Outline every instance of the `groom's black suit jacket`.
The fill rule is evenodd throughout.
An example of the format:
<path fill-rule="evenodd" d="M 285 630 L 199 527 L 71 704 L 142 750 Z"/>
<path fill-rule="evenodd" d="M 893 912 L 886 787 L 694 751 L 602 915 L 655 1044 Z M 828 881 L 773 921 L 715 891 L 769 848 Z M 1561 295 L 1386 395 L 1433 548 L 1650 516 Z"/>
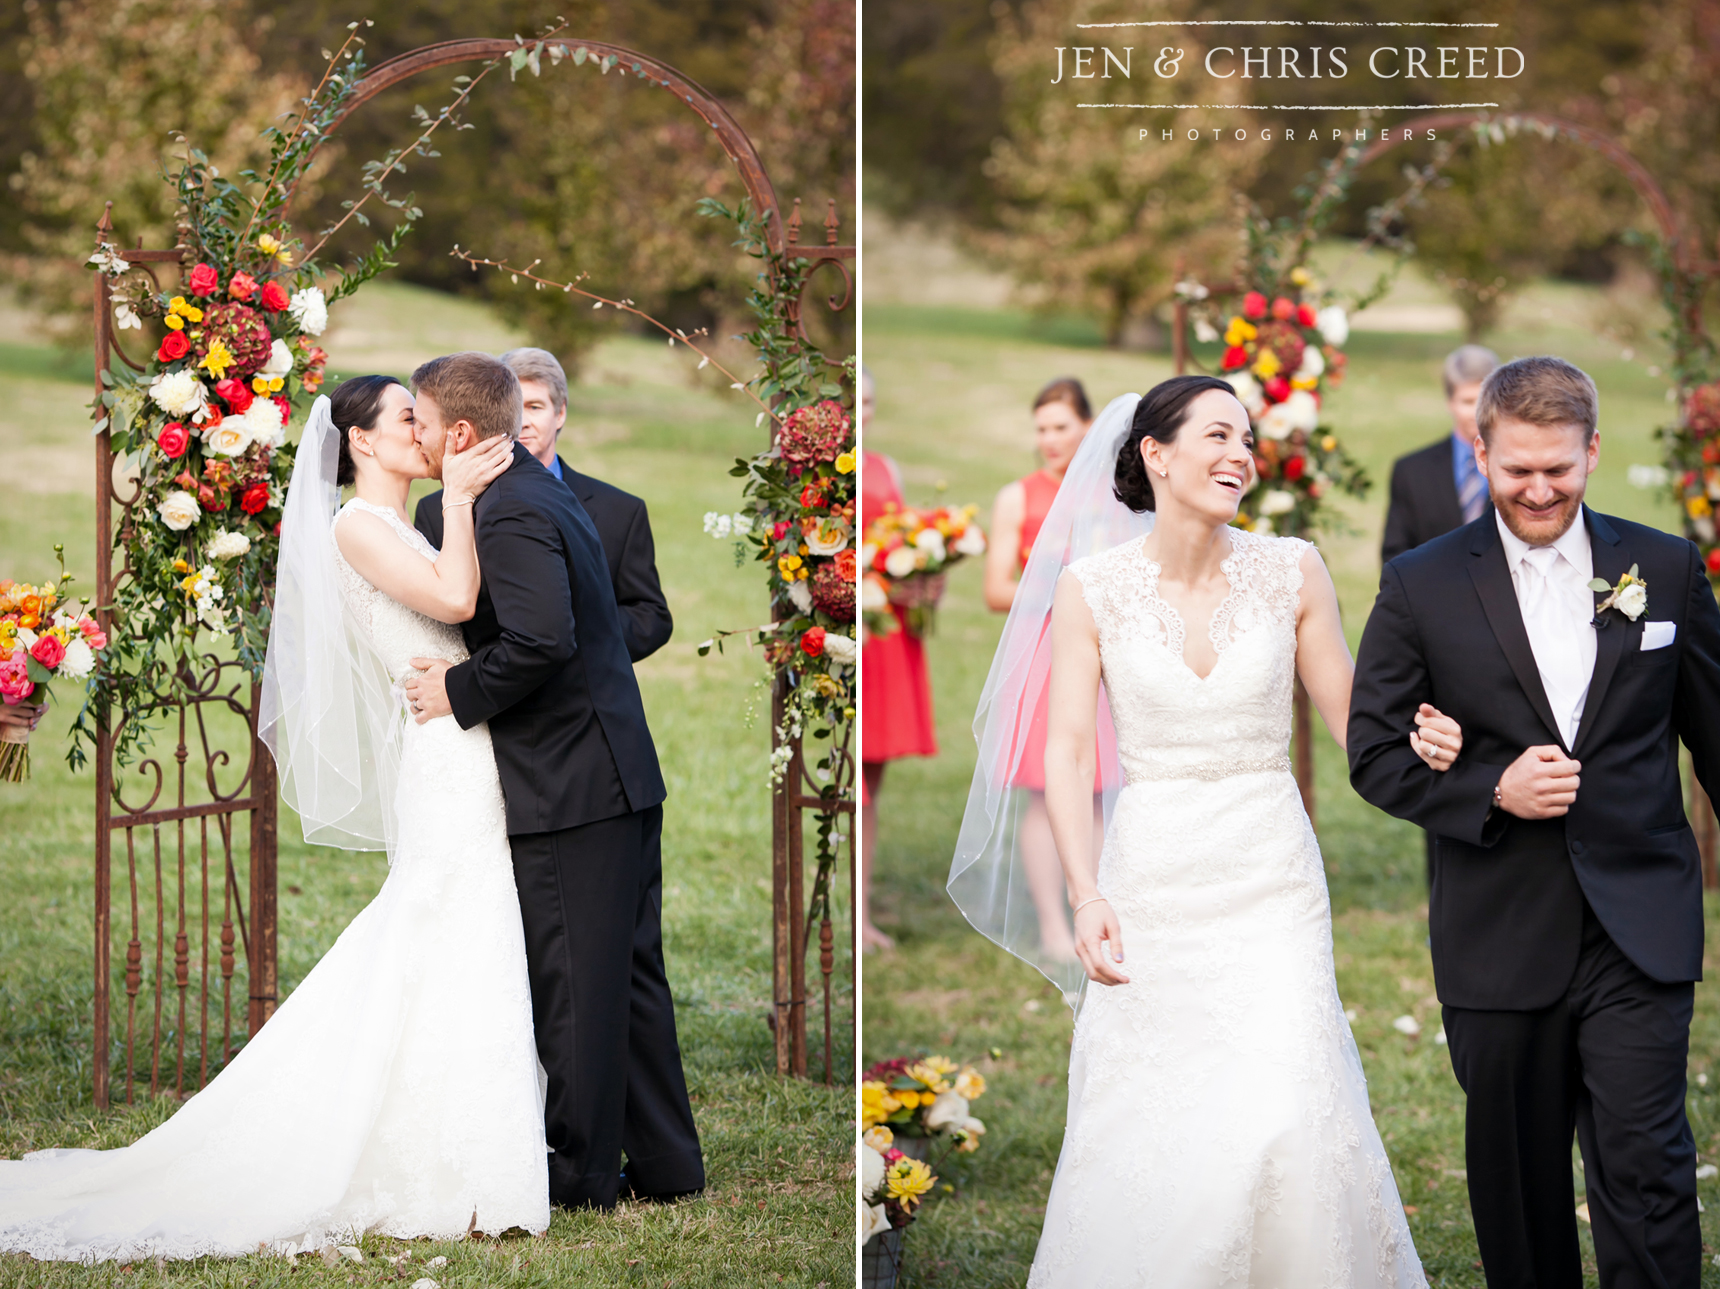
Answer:
<path fill-rule="evenodd" d="M 1690 748 L 1698 778 L 1711 793 L 1720 788 L 1720 615 L 1697 549 L 1686 539 L 1584 509 L 1596 576 L 1613 585 L 1635 563 L 1648 591 L 1648 608 L 1635 623 L 1610 610 L 1596 633 L 1596 663 L 1572 754 L 1582 764 L 1576 800 L 1564 817 L 1530 822 L 1493 809 L 1491 795 L 1503 772 L 1528 746 L 1562 744 L 1526 633 L 1493 512 L 1389 563 L 1358 653 L 1348 730 L 1352 785 L 1371 804 L 1437 834 L 1428 912 L 1437 994 L 1446 1005 L 1479 1010 L 1533 1010 L 1564 996 L 1578 961 L 1585 897 L 1614 943 L 1648 976 L 1663 983 L 1700 980 L 1703 942 L 1700 860 L 1682 805 L 1677 742 Z M 1426 700 L 1461 724 L 1464 745 L 1456 765 L 1442 774 L 1427 767 L 1408 745 L 1417 705 Z M 1645 621 L 1674 622 L 1677 635 L 1668 647 L 1642 652 Z"/>
<path fill-rule="evenodd" d="M 476 545 L 483 577 L 475 614 L 461 629 L 472 658 L 448 670 L 445 682 L 452 712 L 463 729 L 488 720 L 504 795 L 509 835 L 551 832 L 647 809 L 665 800 L 666 792 L 627 648 L 601 540 L 577 497 L 517 444 L 512 466 L 486 488 L 475 504 Z"/>

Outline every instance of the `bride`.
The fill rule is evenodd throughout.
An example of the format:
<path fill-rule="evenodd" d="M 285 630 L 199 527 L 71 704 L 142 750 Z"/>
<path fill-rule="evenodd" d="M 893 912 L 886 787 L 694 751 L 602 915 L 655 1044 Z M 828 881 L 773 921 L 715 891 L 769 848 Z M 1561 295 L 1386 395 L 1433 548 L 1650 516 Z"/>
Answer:
<path fill-rule="evenodd" d="M 1338 743 L 1344 744 L 1352 669 L 1332 580 L 1311 544 L 1232 527 L 1242 495 L 1255 480 L 1250 420 L 1227 383 L 1188 375 L 1112 402 L 1080 449 L 1037 542 L 980 705 L 981 753 L 949 888 L 975 926 L 1037 966 L 1080 1002 L 1070 1060 L 1068 1124 L 1029 1284 L 1033 1289 L 1107 1289 L 1111 1286 L 1420 1286 L 1425 1284 L 1370 1106 L 1357 1050 L 1337 993 L 1324 865 L 1287 759 L 1294 682 L 1299 675 Z M 1045 950 L 1017 853 L 1018 806 L 1008 793 L 1021 752 L 1022 709 L 1049 673 L 1051 718 L 1044 765 L 1048 813 L 1067 879 L 1078 962 L 1072 969 Z M 1410 738 L 1428 764 L 1447 769 L 1462 743 L 1456 723 L 1425 707 Z M 1117 752 L 1097 767 L 1096 713 L 1106 701 L 1117 733 Z M 1092 865 L 1096 770 L 1105 801 L 1102 856 Z"/>
<path fill-rule="evenodd" d="M 391 868 L 381 890 L 263 1028 L 206 1088 L 134 1145 L 112 1151 L 48 1150 L 0 1164 L 0 1249 L 75 1261 L 310 1251 L 366 1233 L 443 1239 L 520 1227 L 539 1234 L 549 1225 L 546 1151 L 523 939 L 498 780 L 486 725 L 462 731 L 453 719 L 407 723 L 396 688 L 411 657 L 466 658 L 458 623 L 472 613 L 479 585 L 471 502 L 511 462 L 507 435 L 444 459 L 445 544 L 438 553 L 406 521 L 410 483 L 431 471 L 414 438 L 413 399 L 392 376 L 352 378 L 316 402 L 298 452 L 284 513 L 276 598 L 265 670 L 262 727 L 308 841 L 354 849 L 387 849 Z M 357 496 L 338 511 L 339 485 L 351 483 Z"/>

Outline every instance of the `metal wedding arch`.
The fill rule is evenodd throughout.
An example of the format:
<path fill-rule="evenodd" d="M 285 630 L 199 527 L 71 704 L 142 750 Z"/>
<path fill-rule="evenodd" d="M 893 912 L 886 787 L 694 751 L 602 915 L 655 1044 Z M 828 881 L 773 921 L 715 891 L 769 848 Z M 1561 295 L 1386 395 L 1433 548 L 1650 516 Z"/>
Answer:
<path fill-rule="evenodd" d="M 115 1030 L 124 1024 L 122 1098 L 129 1104 L 144 1066 L 150 1093 L 194 1093 L 234 1051 L 236 973 L 242 956 L 245 969 L 244 1026 L 254 1036 L 278 1004 L 277 884 L 278 816 L 276 767 L 257 734 L 259 689 L 241 662 L 208 653 L 178 664 L 178 696 L 165 663 L 149 714 L 173 734 L 172 764 L 157 750 L 123 779 L 113 755 L 120 730 L 99 719 L 95 739 L 96 808 L 93 1093 L 97 1108 L 107 1108 L 116 1094 L 110 1062 Z M 795 343 L 808 343 L 803 305 L 810 278 L 826 266 L 838 272 L 841 290 L 825 299 L 832 313 L 848 310 L 854 300 L 853 245 L 842 245 L 834 198 L 828 201 L 824 244 L 802 244 L 799 199 L 786 220 L 763 162 L 746 132 L 711 94 L 666 62 L 609 42 L 557 38 L 675 96 L 707 123 L 737 171 L 754 209 L 764 214 L 769 250 L 811 264 L 784 312 Z M 807 954 L 810 927 L 806 905 L 802 811 L 831 808 L 806 770 L 798 739 L 790 748 L 790 770 L 772 800 L 773 1026 L 778 1073 L 806 1076 Z M 96 435 L 96 606 L 99 625 L 110 632 L 115 587 L 131 572 L 114 540 L 138 522 L 139 485 L 114 477 L 116 460 L 106 428 Z M 362 80 L 331 132 L 359 106 L 417 74 L 454 64 L 507 57 L 519 46 L 511 39 L 464 39 L 424 46 L 380 64 Z M 115 359 L 142 371 L 115 336 L 109 278 L 97 274 L 93 305 L 96 394 Z M 123 248 L 124 259 L 150 273 L 184 265 L 188 252 L 184 228 L 172 249 Z M 835 956 L 832 929 L 825 924 L 820 939 L 825 1018 L 825 1079 L 831 1079 L 830 1005 Z M 115 867 L 123 855 L 122 945 L 115 945 Z M 96 229 L 102 245 L 113 241 L 110 201 Z M 243 879 L 235 833 L 248 827 Z M 779 678 L 774 696 L 779 718 L 788 682 Z M 835 807 L 852 817 L 852 792 Z M 119 947 L 124 973 L 115 979 L 115 947 Z M 856 950 L 849 925 L 849 965 Z"/>
<path fill-rule="evenodd" d="M 1659 182 L 1623 144 L 1605 132 L 1552 114 L 1537 112 L 1494 113 L 1467 111 L 1436 111 L 1412 118 L 1417 129 L 1469 131 L 1477 140 L 1500 145 L 1527 133 L 1551 140 L 1560 138 L 1592 148 L 1626 177 L 1652 215 L 1676 271 L 1707 282 L 1720 278 L 1720 260 L 1706 259 L 1693 239 L 1686 236 L 1673 206 Z M 1693 775 L 1689 779 L 1689 809 L 1702 857 L 1704 887 L 1720 889 L 1720 829 L 1713 806 Z M 1314 816 L 1312 720 L 1308 696 L 1297 681 L 1294 724 L 1295 775 L 1311 820 Z M 1193 361 L 1189 345 L 1189 303 L 1179 295 L 1174 306 L 1173 352 L 1175 371 L 1182 374 Z M 1704 336 L 1700 297 L 1685 299 L 1680 323 L 1691 336 Z M 1407 141 L 1383 136 L 1370 143 L 1356 163 L 1359 169 Z"/>

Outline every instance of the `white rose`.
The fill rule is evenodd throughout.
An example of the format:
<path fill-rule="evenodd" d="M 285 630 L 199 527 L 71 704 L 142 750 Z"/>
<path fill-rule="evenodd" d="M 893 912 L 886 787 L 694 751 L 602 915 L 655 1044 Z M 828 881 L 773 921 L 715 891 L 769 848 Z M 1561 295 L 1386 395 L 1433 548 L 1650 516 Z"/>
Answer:
<path fill-rule="evenodd" d="M 95 666 L 95 654 L 86 641 L 80 637 L 76 637 L 66 644 L 64 656 L 58 670 L 62 674 L 73 680 L 82 680 L 89 676 Z"/>
<path fill-rule="evenodd" d="M 1260 434 L 1267 438 L 1275 440 L 1283 440 L 1287 438 L 1294 427 L 1292 414 L 1286 403 L 1279 403 L 1269 407 L 1257 419 L 1256 427 Z"/>
<path fill-rule="evenodd" d="M 914 547 L 903 545 L 890 552 L 885 561 L 885 570 L 891 577 L 904 578 L 915 572 L 918 567 L 918 555 Z"/>
<path fill-rule="evenodd" d="M 924 1123 L 928 1130 L 937 1131 L 960 1124 L 969 1117 L 970 1104 L 967 1099 L 950 1090 L 938 1095 L 924 1117 Z"/>
<path fill-rule="evenodd" d="M 1238 400 L 1244 407 L 1251 418 L 1258 418 L 1266 408 L 1266 402 L 1263 390 L 1258 381 L 1246 371 L 1240 371 L 1222 377 L 1232 388 Z"/>
<path fill-rule="evenodd" d="M 1319 406 L 1312 393 L 1305 390 L 1295 390 L 1281 406 L 1285 407 L 1290 418 L 1292 428 L 1301 430 L 1306 433 L 1311 433 L 1318 427 L 1319 415 Z"/>
<path fill-rule="evenodd" d="M 217 532 L 208 544 L 207 553 L 211 558 L 220 559 L 238 558 L 248 553 L 250 546 L 249 538 L 244 534 L 222 530 Z"/>
<path fill-rule="evenodd" d="M 883 1204 L 868 1204 L 862 1203 L 860 1215 L 861 1239 L 862 1245 L 874 1236 L 887 1232 L 890 1228 L 887 1212 Z"/>
<path fill-rule="evenodd" d="M 181 417 L 203 410 L 207 399 L 206 389 L 190 369 L 177 372 L 160 374 L 152 381 L 149 392 L 156 404 L 172 416 Z"/>
<path fill-rule="evenodd" d="M 883 1186 L 886 1170 L 886 1163 L 882 1154 L 871 1146 L 863 1142 L 860 1146 L 861 1193 L 865 1196 L 872 1196 Z"/>
<path fill-rule="evenodd" d="M 290 349 L 284 340 L 277 338 L 272 343 L 269 359 L 259 370 L 257 374 L 267 378 L 286 377 L 293 369 L 293 357 Z"/>
<path fill-rule="evenodd" d="M 881 612 L 888 606 L 888 593 L 879 580 L 874 577 L 867 577 L 862 580 L 859 597 L 860 607 L 866 612 Z"/>
<path fill-rule="evenodd" d="M 289 314 L 304 333 L 314 336 L 321 335 L 327 324 L 327 307 L 324 295 L 320 288 L 313 286 L 299 290 L 292 295 L 289 305 Z"/>
<path fill-rule="evenodd" d="M 845 636 L 833 633 L 826 633 L 824 655 L 833 663 L 840 665 L 852 665 L 857 655 L 857 646 L 855 641 Z"/>
<path fill-rule="evenodd" d="M 27 651 L 32 648 L 39 638 L 36 632 L 27 628 L 17 628 L 16 637 L 19 644 Z"/>
<path fill-rule="evenodd" d="M 983 530 L 976 524 L 970 524 L 956 541 L 953 548 L 960 556 L 977 557 L 986 551 L 986 539 Z"/>
<path fill-rule="evenodd" d="M 940 562 L 946 558 L 946 544 L 942 533 L 934 528 L 926 528 L 916 535 L 913 546 L 926 553 L 931 561 Z"/>
<path fill-rule="evenodd" d="M 1349 332 L 1349 325 L 1346 313 L 1342 307 L 1335 305 L 1330 305 L 1318 311 L 1316 318 L 1316 328 L 1323 340 L 1327 343 L 1337 347 L 1342 347 L 1347 340 Z"/>
<path fill-rule="evenodd" d="M 1262 494 L 1258 509 L 1260 516 L 1272 516 L 1288 513 L 1295 508 L 1296 498 L 1291 491 L 1280 489 L 1271 489 Z"/>
<path fill-rule="evenodd" d="M 1647 594 L 1645 585 L 1639 582 L 1626 587 L 1616 598 L 1615 607 L 1633 622 L 1645 611 L 1647 603 Z"/>
<path fill-rule="evenodd" d="M 1325 362 L 1322 352 L 1313 345 L 1307 345 L 1304 350 L 1303 356 L 1295 375 L 1310 378 L 1321 376 L 1325 370 Z"/>
<path fill-rule="evenodd" d="M 285 441 L 285 424 L 281 409 L 271 398 L 257 397 L 239 419 L 247 432 L 250 441 L 274 448 L 280 447 Z"/>
<path fill-rule="evenodd" d="M 809 584 L 805 581 L 797 581 L 787 585 L 787 596 L 801 614 L 810 614 L 812 610 L 812 602 Z"/>
<path fill-rule="evenodd" d="M 159 516 L 165 525 L 175 531 L 183 531 L 195 523 L 201 514 L 201 509 L 195 497 L 183 490 L 175 490 L 166 494 L 157 507 Z"/>
<path fill-rule="evenodd" d="M 846 548 L 851 534 L 850 526 L 844 521 L 832 518 L 828 518 L 818 522 L 810 531 L 803 532 L 803 538 L 811 554 L 819 556 L 831 556 Z"/>
<path fill-rule="evenodd" d="M 244 452 L 253 442 L 250 428 L 242 416 L 228 416 L 216 425 L 206 428 L 203 433 L 204 442 L 209 451 L 219 455 L 235 456 Z"/>

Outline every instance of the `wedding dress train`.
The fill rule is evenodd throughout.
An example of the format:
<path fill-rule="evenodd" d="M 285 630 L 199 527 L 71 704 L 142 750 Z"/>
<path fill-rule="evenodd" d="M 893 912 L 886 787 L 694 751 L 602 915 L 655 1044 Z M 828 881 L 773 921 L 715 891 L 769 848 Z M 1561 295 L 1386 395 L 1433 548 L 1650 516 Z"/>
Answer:
<path fill-rule="evenodd" d="M 370 1231 L 392 1236 L 446 1238 L 518 1227 L 541 1233 L 549 1224 L 547 1161 L 523 937 L 499 786 L 487 725 L 464 730 L 449 716 L 405 728 L 396 802 L 400 830 L 383 887 L 264 1027 L 216 1078 L 163 1124 L 131 1146 L 111 1151 L 54 1150 L 0 1163 L 0 1248 L 59 1261 L 308 1251 Z M 412 657 L 466 658 L 459 627 L 434 622 L 389 599 L 354 573 L 336 554 L 343 592 L 391 676 L 400 679 Z M 419 555 L 434 560 L 434 548 L 389 510 L 356 500 L 347 504 L 382 516 Z M 317 862 L 341 863 L 336 851 Z"/>
<path fill-rule="evenodd" d="M 1425 1285 L 1387 1157 L 1371 1115 L 1364 1073 L 1336 990 L 1329 904 L 1322 859 L 1288 763 L 1302 542 L 1232 530 L 1224 571 L 1232 588 L 1208 627 L 1218 661 L 1204 679 L 1184 662 L 1185 624 L 1157 592 L 1159 570 L 1136 539 L 1069 565 L 1098 626 L 1101 662 L 1125 778 L 1104 843 L 1097 884 L 1121 923 L 1127 985 L 1089 985 L 1074 1033 L 1066 1133 L 1030 1278 L 1031 1289 L 1254 1286 L 1260 1289 L 1373 1289 Z"/>

